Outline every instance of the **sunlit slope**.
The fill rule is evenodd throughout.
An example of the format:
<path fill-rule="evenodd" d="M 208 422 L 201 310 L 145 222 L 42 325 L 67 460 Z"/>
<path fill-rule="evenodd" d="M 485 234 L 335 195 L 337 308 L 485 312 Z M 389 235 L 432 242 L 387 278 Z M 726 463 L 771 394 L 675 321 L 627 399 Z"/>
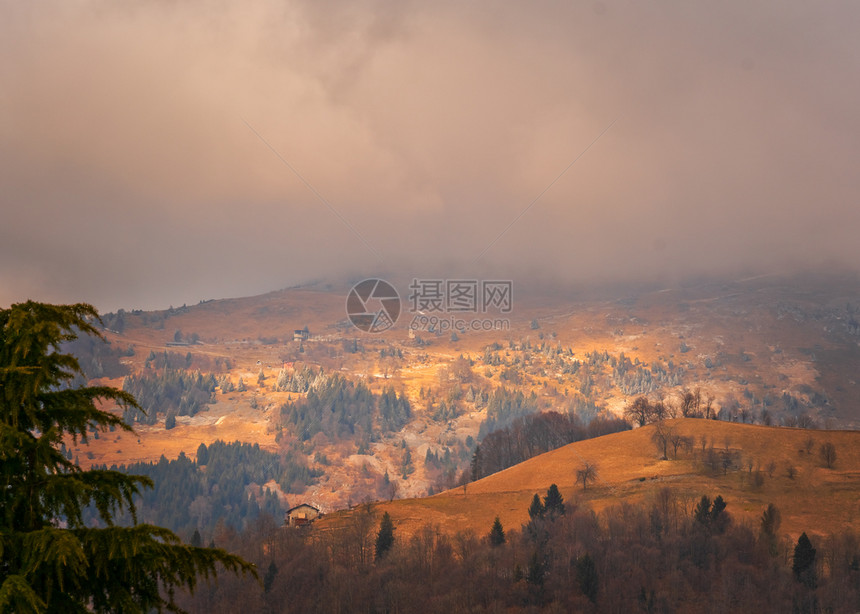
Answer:
<path fill-rule="evenodd" d="M 450 533 L 465 530 L 486 533 L 497 515 L 506 527 L 518 527 L 528 521 L 527 508 L 535 492 L 544 495 L 549 485 L 556 482 L 567 502 L 587 503 L 598 511 L 626 502 L 647 502 L 660 488 L 669 487 L 678 495 L 679 504 L 690 509 L 702 494 L 723 496 L 736 521 L 756 523 L 767 503 L 775 503 L 782 513 L 784 533 L 826 533 L 849 527 L 860 530 L 860 432 L 838 431 L 810 431 L 691 419 L 667 420 L 666 426 L 694 442 L 693 452 L 679 450 L 678 460 L 661 460 L 653 440 L 654 425 L 580 442 L 547 453 L 466 486 L 427 498 L 395 501 L 379 505 L 379 511 L 388 510 L 403 533 L 408 533 L 426 524 L 433 524 Z M 576 482 L 576 473 L 586 461 L 597 464 L 598 478 L 585 489 Z M 735 459 L 730 468 L 711 470 L 703 462 L 711 446 L 720 459 L 725 452 Z M 834 444 L 837 456 L 833 469 L 824 467 L 819 451 L 825 441 Z M 789 477 L 789 467 L 794 468 L 794 477 Z"/>

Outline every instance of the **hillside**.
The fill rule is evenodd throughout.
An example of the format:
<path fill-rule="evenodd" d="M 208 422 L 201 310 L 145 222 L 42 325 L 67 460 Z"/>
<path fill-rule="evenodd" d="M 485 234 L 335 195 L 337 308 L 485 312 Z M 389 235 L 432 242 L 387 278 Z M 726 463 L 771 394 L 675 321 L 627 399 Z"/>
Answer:
<path fill-rule="evenodd" d="M 702 495 L 722 495 L 728 505 L 727 509 L 737 521 L 757 524 L 764 509 L 773 502 L 782 512 L 782 531 L 795 537 L 804 531 L 811 535 L 835 533 L 845 529 L 860 530 L 860 431 L 814 431 L 691 419 L 668 420 L 666 426 L 679 435 L 691 438 L 695 443 L 694 451 L 679 451 L 677 460 L 661 460 L 652 438 L 655 425 L 575 443 L 537 457 L 462 487 L 427 498 L 398 500 L 375 505 L 376 512 L 389 511 L 399 531 L 407 535 L 430 523 L 449 533 L 465 530 L 485 535 L 497 515 L 505 527 L 517 528 L 528 522 L 528 507 L 535 492 L 544 496 L 549 484 L 557 484 L 568 505 L 587 505 L 598 512 L 625 503 L 653 502 L 659 489 L 670 488 L 688 516 Z M 574 474 L 587 461 L 597 464 L 598 478 L 584 490 Z M 727 450 L 734 461 L 724 472 L 721 463 L 712 471 L 706 465 L 707 452 L 712 446 L 718 456 Z M 838 459 L 831 470 L 824 467 L 818 450 L 825 441 L 834 444 Z M 319 528 L 334 527 L 348 520 L 348 514 L 342 513 L 324 519 Z M 794 478 L 788 477 L 788 467 L 794 468 Z M 703 436 L 705 440 L 705 453 L 700 449 Z"/>
<path fill-rule="evenodd" d="M 198 446 L 220 440 L 256 443 L 268 451 L 298 455 L 319 475 L 309 487 L 297 484 L 278 494 L 287 506 L 306 500 L 329 512 L 365 500 L 419 496 L 453 487 L 466 470 L 476 445 L 488 430 L 505 426 L 524 413 L 553 410 L 587 421 L 598 415 L 618 415 L 639 395 L 664 402 L 677 414 L 683 394 L 696 392 L 695 413 L 718 416 L 722 421 L 829 428 L 856 428 L 860 422 L 856 374 L 860 365 L 860 328 L 855 317 L 860 300 L 856 279 L 835 276 L 826 279 L 770 277 L 632 290 L 534 287 L 515 289 L 513 307 L 500 331 L 410 331 L 409 280 L 398 281 L 403 311 L 396 326 L 379 334 L 365 334 L 350 325 L 344 304 L 349 287 L 321 285 L 283 290 L 256 297 L 207 301 L 156 312 L 131 311 L 105 314 L 105 335 L 111 346 L 75 348 L 95 382 L 122 387 L 135 377 L 153 399 L 146 417 L 138 416 L 135 435 L 111 433 L 68 448 L 83 465 L 146 462 L 194 454 Z M 380 409 L 368 405 L 365 426 L 289 421 L 289 411 L 324 410 L 307 404 L 312 387 L 300 384 L 303 377 L 331 384 L 335 375 L 377 399 L 388 389 L 409 402 L 408 417 L 394 427 L 382 428 Z M 182 390 L 165 386 L 167 377 L 186 382 Z M 523 393 L 521 404 L 511 408 L 512 395 Z M 307 328 L 307 338 L 294 338 L 295 331 Z M 780 477 L 781 466 L 763 488 Z"/>

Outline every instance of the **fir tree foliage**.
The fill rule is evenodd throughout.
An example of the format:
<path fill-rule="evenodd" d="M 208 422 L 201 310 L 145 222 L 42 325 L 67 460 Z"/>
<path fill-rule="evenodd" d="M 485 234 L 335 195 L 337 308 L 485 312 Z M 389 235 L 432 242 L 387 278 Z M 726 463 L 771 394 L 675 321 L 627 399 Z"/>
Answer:
<path fill-rule="evenodd" d="M 500 546 L 505 543 L 506 539 L 505 532 L 498 516 L 494 520 L 489 536 L 490 543 L 494 546 Z"/>
<path fill-rule="evenodd" d="M 541 501 L 540 497 L 536 492 L 528 510 L 529 516 L 532 519 L 538 518 L 542 518 L 545 512 L 545 508 Z"/>
<path fill-rule="evenodd" d="M 563 502 L 563 498 L 556 484 L 552 484 L 549 488 L 545 497 L 543 505 L 545 512 L 553 517 L 565 514 L 565 507 Z"/>
<path fill-rule="evenodd" d="M 385 512 L 380 523 L 380 527 L 375 544 L 375 555 L 377 560 L 381 559 L 394 545 L 394 525 L 388 512 Z"/>
<path fill-rule="evenodd" d="M 229 570 L 254 572 L 252 565 L 222 550 L 195 548 L 183 544 L 175 534 L 158 526 L 137 523 L 133 497 L 153 482 L 147 478 L 106 470 L 83 470 L 64 456 L 60 449 L 65 437 L 85 440 L 88 431 L 108 431 L 112 427 L 132 431 L 120 417 L 98 408 L 103 401 L 114 402 L 121 407 L 140 409 L 132 394 L 106 386 L 69 386 L 82 371 L 76 358 L 60 349 L 62 343 L 72 341 L 82 334 L 101 337 L 95 326 L 99 315 L 91 305 L 49 305 L 29 301 L 0 311 L 0 486 L 0 612 L 122 612 L 177 611 L 173 596 L 176 588 L 194 589 L 199 576 L 212 577 L 219 564 Z M 98 529 L 85 526 L 81 510 L 92 505 L 106 526 Z M 115 527 L 114 517 L 127 508 L 135 522 L 131 527 Z"/>
<path fill-rule="evenodd" d="M 810 588 L 815 588 L 817 583 L 815 568 L 816 550 L 804 531 L 799 538 L 794 550 L 792 570 L 796 579 Z"/>

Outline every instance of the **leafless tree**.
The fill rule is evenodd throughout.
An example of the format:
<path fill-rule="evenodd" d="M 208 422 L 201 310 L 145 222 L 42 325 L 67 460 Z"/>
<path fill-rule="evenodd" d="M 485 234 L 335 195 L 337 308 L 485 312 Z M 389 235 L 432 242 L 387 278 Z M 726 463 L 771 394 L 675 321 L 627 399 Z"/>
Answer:
<path fill-rule="evenodd" d="M 672 436 L 675 434 L 673 429 L 668 426 L 662 421 L 658 421 L 654 423 L 655 430 L 652 434 L 651 439 L 657 448 L 662 460 L 668 460 L 668 447 L 672 440 Z"/>
<path fill-rule="evenodd" d="M 673 449 L 673 458 L 677 461 L 678 451 L 679 448 L 686 449 L 689 442 L 689 447 L 693 447 L 690 438 L 680 435 L 676 432 L 672 431 L 669 436 L 669 442 Z"/>
<path fill-rule="evenodd" d="M 830 442 L 826 442 L 821 445 L 819 450 L 822 461 L 825 467 L 829 469 L 834 467 L 837 458 L 836 447 Z"/>
<path fill-rule="evenodd" d="M 583 490 L 587 490 L 587 486 L 588 482 L 593 482 L 597 477 L 597 466 L 589 461 L 585 461 L 582 467 L 576 471 L 576 483 L 582 483 L 583 487 Z"/>
<path fill-rule="evenodd" d="M 689 417 L 693 416 L 697 408 L 697 401 L 698 390 L 694 392 L 687 390 L 682 391 L 681 396 L 681 401 L 680 406 L 682 417 Z"/>
<path fill-rule="evenodd" d="M 768 476 L 772 478 L 774 473 L 776 469 L 776 465 L 775 461 L 771 460 L 767 463 L 767 464 L 765 469 L 768 474 Z"/>
<path fill-rule="evenodd" d="M 634 400 L 634 402 L 626 407 L 623 412 L 625 418 L 641 427 L 651 422 L 654 418 L 654 411 L 653 407 L 645 396 L 640 396 Z"/>

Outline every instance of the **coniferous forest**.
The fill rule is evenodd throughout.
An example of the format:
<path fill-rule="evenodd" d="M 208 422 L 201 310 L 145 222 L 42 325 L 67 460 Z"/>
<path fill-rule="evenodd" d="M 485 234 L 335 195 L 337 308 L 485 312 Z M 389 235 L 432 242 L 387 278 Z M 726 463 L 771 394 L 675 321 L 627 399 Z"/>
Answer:
<path fill-rule="evenodd" d="M 167 460 L 163 455 L 157 463 L 138 463 L 110 467 L 110 469 L 133 475 L 146 476 L 152 480 L 154 488 L 143 490 L 135 499 L 138 517 L 144 521 L 166 527 L 184 536 L 190 537 L 196 529 L 203 536 L 211 536 L 219 524 L 238 530 L 247 526 L 262 513 L 281 519 L 288 506 L 265 484 L 273 480 L 285 494 L 312 483 L 319 474 L 308 467 L 303 456 L 293 453 L 278 454 L 261 449 L 257 444 L 216 441 L 210 445 L 200 444 L 197 451 L 197 460 L 192 460 L 183 453 L 176 459 Z M 88 520 L 95 521 L 96 511 L 91 508 Z M 120 522 L 130 523 L 130 516 L 120 516 Z"/>

